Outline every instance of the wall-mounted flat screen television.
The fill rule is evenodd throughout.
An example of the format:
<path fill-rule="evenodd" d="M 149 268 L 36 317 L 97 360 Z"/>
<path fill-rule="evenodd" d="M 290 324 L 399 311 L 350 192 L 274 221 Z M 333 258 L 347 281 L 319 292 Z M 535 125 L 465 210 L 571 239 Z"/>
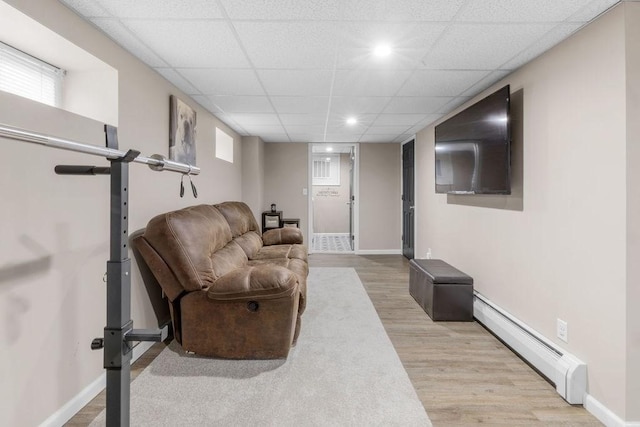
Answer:
<path fill-rule="evenodd" d="M 436 193 L 469 194 L 511 194 L 510 162 L 511 150 L 510 111 L 510 87 L 507 85 L 440 124 L 435 127 L 435 181 Z"/>

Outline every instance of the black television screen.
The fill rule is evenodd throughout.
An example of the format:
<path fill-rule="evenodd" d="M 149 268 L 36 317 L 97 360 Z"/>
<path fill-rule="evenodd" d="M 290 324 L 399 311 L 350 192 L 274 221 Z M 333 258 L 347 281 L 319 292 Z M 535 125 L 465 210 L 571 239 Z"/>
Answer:
<path fill-rule="evenodd" d="M 510 194 L 510 143 L 511 139 L 510 126 L 510 87 L 507 85 L 435 127 L 435 177 L 436 193 L 471 194 Z"/>

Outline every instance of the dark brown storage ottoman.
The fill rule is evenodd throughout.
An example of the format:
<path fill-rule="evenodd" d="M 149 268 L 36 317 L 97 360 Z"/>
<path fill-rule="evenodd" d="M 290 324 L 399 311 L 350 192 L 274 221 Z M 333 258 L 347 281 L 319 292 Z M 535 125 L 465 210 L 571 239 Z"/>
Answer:
<path fill-rule="evenodd" d="M 434 321 L 473 321 L 473 279 L 469 276 L 441 260 L 433 259 L 412 259 L 410 263 L 410 279 L 409 290 L 411 295 Z"/>

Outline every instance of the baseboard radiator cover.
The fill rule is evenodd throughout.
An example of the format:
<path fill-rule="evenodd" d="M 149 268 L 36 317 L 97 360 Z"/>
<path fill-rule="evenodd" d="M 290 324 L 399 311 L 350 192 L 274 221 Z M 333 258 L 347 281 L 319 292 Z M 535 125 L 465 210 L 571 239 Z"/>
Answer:
<path fill-rule="evenodd" d="M 474 317 L 553 383 L 558 393 L 570 404 L 583 404 L 586 392 L 587 380 L 587 368 L 586 364 L 547 339 L 474 290 Z"/>

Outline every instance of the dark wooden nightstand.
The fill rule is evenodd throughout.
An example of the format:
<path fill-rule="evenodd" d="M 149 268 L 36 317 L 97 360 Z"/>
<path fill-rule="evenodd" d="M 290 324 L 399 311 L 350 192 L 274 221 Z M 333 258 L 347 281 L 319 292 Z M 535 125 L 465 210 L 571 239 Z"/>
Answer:
<path fill-rule="evenodd" d="M 268 230 L 273 229 L 280 228 L 282 219 L 282 211 L 274 211 L 276 212 L 268 211 L 263 211 L 262 214 L 262 231 L 263 233 Z"/>

